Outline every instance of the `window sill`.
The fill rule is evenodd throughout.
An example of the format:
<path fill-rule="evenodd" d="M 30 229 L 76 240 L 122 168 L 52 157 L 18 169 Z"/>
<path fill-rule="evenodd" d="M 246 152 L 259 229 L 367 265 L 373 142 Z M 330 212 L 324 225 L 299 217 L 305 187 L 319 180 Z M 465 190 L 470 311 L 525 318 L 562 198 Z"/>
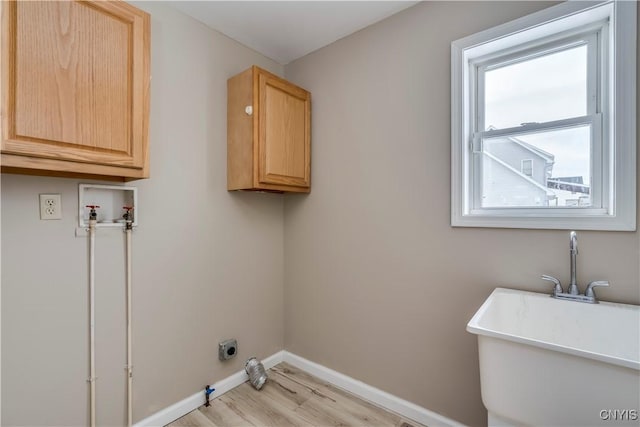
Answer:
<path fill-rule="evenodd" d="M 624 231 L 635 231 L 636 227 L 635 219 L 628 220 L 612 215 L 585 214 L 570 216 L 566 214 L 550 217 L 548 213 L 544 216 L 540 216 L 519 214 L 518 216 L 505 214 L 498 215 L 476 214 L 461 215 L 452 217 L 451 223 L 453 227 L 477 227 L 500 228 L 539 229 L 554 229 Z"/>

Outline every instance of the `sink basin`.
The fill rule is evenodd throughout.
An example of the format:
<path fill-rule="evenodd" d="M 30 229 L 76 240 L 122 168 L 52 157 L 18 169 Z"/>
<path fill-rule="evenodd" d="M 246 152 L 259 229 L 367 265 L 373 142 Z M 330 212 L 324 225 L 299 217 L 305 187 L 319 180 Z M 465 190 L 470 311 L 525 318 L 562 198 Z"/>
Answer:
<path fill-rule="evenodd" d="M 610 303 L 589 304 L 555 299 L 546 294 L 496 288 L 467 325 L 467 331 L 478 335 L 482 400 L 489 412 L 489 425 L 503 426 L 528 425 L 550 426 L 637 425 L 640 413 L 640 306 Z"/>

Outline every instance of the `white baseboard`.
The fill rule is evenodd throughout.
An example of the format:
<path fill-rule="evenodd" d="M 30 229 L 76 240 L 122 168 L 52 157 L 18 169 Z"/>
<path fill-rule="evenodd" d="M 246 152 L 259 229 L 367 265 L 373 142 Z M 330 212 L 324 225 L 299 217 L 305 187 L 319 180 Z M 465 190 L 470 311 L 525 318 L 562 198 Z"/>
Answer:
<path fill-rule="evenodd" d="M 284 350 L 261 360 L 266 370 L 282 362 L 285 362 L 374 404 L 421 424 L 433 427 L 439 426 L 448 427 L 464 427 L 463 424 L 395 396 L 355 379 Z M 133 427 L 162 427 L 196 409 L 205 403 L 204 389 L 136 423 Z M 210 397 L 215 398 L 244 383 L 249 378 L 243 370 L 211 385 L 216 390 Z"/>
<path fill-rule="evenodd" d="M 358 380 L 286 351 L 283 351 L 283 361 L 325 381 L 333 385 L 349 392 L 380 407 L 396 413 L 406 418 L 427 426 L 460 427 L 464 427 L 464 425 L 456 421 L 422 407 L 376 388 Z"/>
<path fill-rule="evenodd" d="M 204 388 L 198 392 L 134 424 L 134 427 L 162 427 L 172 422 L 203 405 L 205 402 Z M 210 385 L 216 390 L 210 396 L 211 400 L 223 394 L 244 383 L 248 378 L 246 372 L 242 370 L 226 378 Z M 265 369 L 269 369 L 283 361 L 284 351 L 280 351 L 262 360 Z"/>

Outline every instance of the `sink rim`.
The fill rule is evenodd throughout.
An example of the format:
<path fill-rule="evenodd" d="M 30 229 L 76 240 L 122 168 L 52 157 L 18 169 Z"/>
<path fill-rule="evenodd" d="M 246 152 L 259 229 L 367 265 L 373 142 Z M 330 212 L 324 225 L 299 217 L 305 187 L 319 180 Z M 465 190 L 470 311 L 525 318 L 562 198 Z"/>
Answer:
<path fill-rule="evenodd" d="M 544 340 L 517 335 L 515 334 L 481 326 L 481 320 L 491 305 L 498 294 L 513 294 L 528 295 L 534 298 L 552 298 L 549 294 L 506 288 L 496 288 L 477 311 L 467 325 L 466 329 L 469 333 L 497 338 L 573 355 L 583 357 L 640 371 L 640 354 L 636 360 L 578 348 Z M 625 304 L 606 302 L 601 301 L 599 305 L 607 307 L 615 307 L 626 310 L 630 309 L 640 313 L 640 306 Z M 553 302 L 560 302 L 566 304 L 586 304 L 573 301 L 563 301 L 554 299 Z"/>

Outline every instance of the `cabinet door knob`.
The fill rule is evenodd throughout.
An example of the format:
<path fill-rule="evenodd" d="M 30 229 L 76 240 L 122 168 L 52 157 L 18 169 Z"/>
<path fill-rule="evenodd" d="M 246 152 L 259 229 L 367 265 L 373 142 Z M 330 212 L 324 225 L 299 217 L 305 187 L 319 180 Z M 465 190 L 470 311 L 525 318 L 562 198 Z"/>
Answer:
<path fill-rule="evenodd" d="M 253 107 L 250 105 L 245 107 L 245 113 L 250 116 L 253 114 Z"/>

